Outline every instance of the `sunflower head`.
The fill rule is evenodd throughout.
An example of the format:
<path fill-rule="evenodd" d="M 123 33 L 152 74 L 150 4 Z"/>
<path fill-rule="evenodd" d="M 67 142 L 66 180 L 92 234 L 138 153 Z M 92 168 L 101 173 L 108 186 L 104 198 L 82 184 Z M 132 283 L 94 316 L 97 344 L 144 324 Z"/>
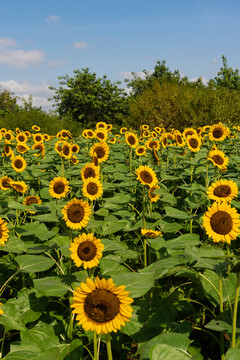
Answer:
<path fill-rule="evenodd" d="M 154 171 L 149 167 L 146 165 L 145 165 L 137 168 L 136 171 L 137 178 L 143 185 L 147 185 L 150 187 L 151 187 L 157 184 L 158 180 L 156 175 Z"/>
<path fill-rule="evenodd" d="M 98 166 L 96 166 L 92 163 L 87 163 L 83 168 L 81 171 L 81 175 L 82 181 L 84 181 L 89 178 L 98 178 L 100 174 L 100 171 Z"/>
<path fill-rule="evenodd" d="M 92 201 L 98 199 L 102 196 L 103 192 L 103 189 L 102 184 L 99 180 L 99 178 L 96 178 L 90 177 L 85 180 L 82 188 L 82 192 L 85 197 Z"/>
<path fill-rule="evenodd" d="M 21 172 L 26 168 L 26 161 L 22 156 L 18 155 L 19 156 L 14 157 L 12 161 L 12 166 L 15 171 L 20 173 Z"/>
<path fill-rule="evenodd" d="M 30 206 L 32 204 L 41 204 L 42 202 L 40 198 L 40 197 L 33 195 L 32 196 L 28 196 L 24 199 L 23 204 Z M 30 213 L 35 213 L 34 211 L 30 211 Z"/>
<path fill-rule="evenodd" d="M 125 138 L 126 142 L 129 146 L 133 148 L 137 147 L 139 140 L 137 136 L 134 132 L 125 132 Z"/>
<path fill-rule="evenodd" d="M 94 281 L 89 278 L 88 277 L 85 283 L 81 283 L 80 287 L 77 287 L 73 294 L 73 303 L 71 307 L 74 308 L 73 313 L 77 314 L 76 319 L 81 326 L 86 330 L 96 331 L 97 334 L 106 334 L 112 332 L 117 332 L 132 316 L 132 312 L 133 310 L 130 305 L 134 300 L 128 296 L 129 292 L 125 291 L 125 287 L 124 285 L 116 287 L 111 278 L 107 280 L 103 278 L 101 280 L 97 277 Z"/>
<path fill-rule="evenodd" d="M 61 155 L 66 159 L 70 159 L 72 155 L 72 148 L 71 144 L 67 142 L 63 142 L 62 147 Z"/>
<path fill-rule="evenodd" d="M 236 183 L 234 181 L 225 179 L 219 179 L 221 180 L 217 181 L 210 186 L 207 190 L 207 194 L 209 199 L 219 202 L 231 202 L 233 198 L 237 196 L 238 194 L 238 187 Z"/>
<path fill-rule="evenodd" d="M 95 132 L 95 137 L 100 141 L 106 141 L 108 136 L 108 133 L 106 129 L 97 129 Z"/>
<path fill-rule="evenodd" d="M 198 152 L 200 150 L 201 144 L 201 140 L 199 136 L 195 134 L 191 135 L 188 135 L 186 138 L 187 145 L 190 151 L 191 150 L 193 152 Z"/>
<path fill-rule="evenodd" d="M 203 226 L 205 229 L 208 236 L 213 239 L 214 242 L 226 242 L 230 244 L 232 240 L 236 239 L 236 238 L 240 233 L 239 229 L 240 225 L 239 215 L 236 209 L 231 207 L 227 202 L 218 203 L 220 202 L 214 202 L 212 206 L 208 208 L 207 212 L 203 216 Z"/>
<path fill-rule="evenodd" d="M 18 192 L 23 193 L 27 192 L 28 188 L 27 184 L 23 181 L 11 181 L 10 184 L 13 189 Z"/>
<path fill-rule="evenodd" d="M 37 151 L 36 152 L 34 155 L 34 156 L 38 157 L 42 156 L 43 158 L 45 154 L 45 147 L 43 143 L 41 142 L 37 142 L 33 144 L 32 149 Z"/>
<path fill-rule="evenodd" d="M 80 149 L 79 146 L 80 145 L 74 144 L 71 146 L 72 153 L 78 153 Z"/>
<path fill-rule="evenodd" d="M 209 140 L 214 141 L 221 141 L 225 140 L 225 139 L 229 134 L 230 133 L 229 129 L 224 126 L 220 121 L 218 124 L 215 124 L 210 127 L 209 134 Z"/>
<path fill-rule="evenodd" d="M 150 229 L 146 229 L 142 228 L 141 231 L 141 235 L 149 238 L 154 238 L 158 236 L 162 236 L 162 232 L 160 231 Z"/>
<path fill-rule="evenodd" d="M 136 155 L 141 156 L 145 155 L 146 153 L 146 146 L 138 146 L 135 151 Z"/>
<path fill-rule="evenodd" d="M 64 198 L 69 191 L 69 182 L 63 177 L 56 177 L 50 182 L 49 189 L 49 194 L 54 198 L 59 199 Z"/>
<path fill-rule="evenodd" d="M 104 122 L 98 122 L 96 125 L 96 129 L 107 129 L 107 124 Z"/>
<path fill-rule="evenodd" d="M 78 268 L 79 267 L 83 264 L 84 269 L 91 268 L 97 266 L 99 262 L 99 260 L 102 256 L 102 252 L 104 248 L 104 246 L 101 242 L 101 240 L 96 238 L 92 233 L 88 233 L 88 234 L 83 233 L 74 239 L 70 246 L 70 251 L 72 252 L 71 257 Z"/>
<path fill-rule="evenodd" d="M 12 179 L 11 178 L 7 176 L 4 176 L 0 178 L 0 188 L 3 190 L 9 190 L 11 187 L 11 183 Z"/>
<path fill-rule="evenodd" d="M 41 130 L 39 126 L 35 125 L 32 126 L 32 131 L 33 129 L 36 133 L 37 132 Z"/>
<path fill-rule="evenodd" d="M 96 156 L 98 160 L 98 164 L 99 163 L 103 162 L 107 160 L 109 156 L 109 147 L 105 141 L 94 144 L 91 148 L 89 153 L 91 157 Z"/>
<path fill-rule="evenodd" d="M 160 196 L 159 195 L 154 193 L 155 190 L 160 188 L 158 187 L 160 186 L 156 185 L 152 187 L 151 186 L 148 192 L 149 197 L 151 202 L 156 202 L 158 201 Z"/>
<path fill-rule="evenodd" d="M 225 170 L 227 168 L 228 164 L 228 158 L 222 151 L 218 150 L 211 150 L 208 155 L 207 159 L 208 159 L 216 166 L 221 170 Z"/>
<path fill-rule="evenodd" d="M 19 132 L 16 137 L 16 141 L 22 143 L 26 143 L 28 139 L 27 135 L 23 132 Z"/>
<path fill-rule="evenodd" d="M 74 198 L 67 203 L 62 210 L 63 218 L 66 222 L 67 226 L 73 229 L 81 229 L 81 228 L 86 226 L 90 218 L 91 213 L 91 209 L 88 202 L 84 201 L 83 200 Z"/>
<path fill-rule="evenodd" d="M 17 152 L 21 154 L 22 154 L 28 151 L 29 149 L 28 145 L 25 143 L 17 143 L 16 148 Z"/>
<path fill-rule="evenodd" d="M 9 231 L 7 227 L 7 222 L 5 221 L 1 218 L 0 219 L 0 242 L 1 246 L 3 244 L 8 240 L 9 236 Z"/>

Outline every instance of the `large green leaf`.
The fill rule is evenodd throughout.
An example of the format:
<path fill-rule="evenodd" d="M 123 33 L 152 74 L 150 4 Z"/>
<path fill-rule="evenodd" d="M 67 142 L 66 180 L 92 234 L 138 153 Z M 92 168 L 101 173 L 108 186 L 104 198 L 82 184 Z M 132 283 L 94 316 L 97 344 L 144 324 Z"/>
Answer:
<path fill-rule="evenodd" d="M 191 219 L 195 216 L 192 214 L 178 209 L 171 207 L 167 206 L 163 209 L 165 209 L 166 215 L 173 218 L 185 220 L 187 219 Z"/>
<path fill-rule="evenodd" d="M 153 273 L 125 273 L 121 274 L 122 273 L 114 275 L 113 274 L 113 279 L 117 286 L 124 285 L 126 286 L 126 291 L 130 292 L 129 296 L 135 298 L 142 296 L 145 294 L 153 287 L 155 278 L 155 274 Z"/>
<path fill-rule="evenodd" d="M 239 360 L 240 358 L 240 349 L 238 348 L 231 348 L 233 349 L 229 349 L 226 354 L 225 360 Z"/>
<path fill-rule="evenodd" d="M 46 277 L 39 279 L 37 279 L 33 280 L 34 284 L 35 287 L 38 292 L 46 296 L 53 296 L 60 297 L 64 295 L 69 291 L 73 291 L 70 285 L 73 281 L 75 279 L 70 279 L 69 277 L 65 276 L 58 277 L 54 276 L 52 277 Z"/>
<path fill-rule="evenodd" d="M 18 255 L 20 256 L 16 256 L 14 260 L 17 262 L 20 267 L 20 271 L 28 273 L 45 271 L 51 268 L 55 263 L 51 258 L 41 255 Z"/>
<path fill-rule="evenodd" d="M 187 247 L 191 247 L 200 244 L 200 237 L 198 234 L 192 233 L 190 234 L 185 234 L 181 235 L 178 237 L 171 240 L 166 241 L 165 243 L 165 247 L 171 249 L 183 249 Z"/>
<path fill-rule="evenodd" d="M 174 347 L 164 344 L 155 344 L 150 350 L 150 360 L 164 360 L 168 359 L 175 360 L 188 360 L 192 358 L 190 354 L 186 354 L 186 352 L 182 350 L 174 348 Z"/>

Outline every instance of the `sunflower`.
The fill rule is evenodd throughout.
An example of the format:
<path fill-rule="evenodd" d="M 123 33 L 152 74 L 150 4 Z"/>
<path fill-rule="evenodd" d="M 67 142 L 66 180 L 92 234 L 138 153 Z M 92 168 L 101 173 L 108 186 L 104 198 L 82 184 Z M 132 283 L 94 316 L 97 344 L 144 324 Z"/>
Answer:
<path fill-rule="evenodd" d="M 27 184 L 23 181 L 11 181 L 10 184 L 12 188 L 18 192 L 23 193 L 25 193 L 28 189 L 28 188 Z"/>
<path fill-rule="evenodd" d="M 21 132 L 17 134 L 16 137 L 16 141 L 22 143 L 26 143 L 28 139 L 27 135 L 23 132 Z"/>
<path fill-rule="evenodd" d="M 138 146 L 135 150 L 136 155 L 141 156 L 145 155 L 146 153 L 146 146 Z"/>
<path fill-rule="evenodd" d="M 49 193 L 52 197 L 57 199 L 64 198 L 69 191 L 69 182 L 63 177 L 56 177 L 52 180 L 51 181 L 49 187 Z"/>
<path fill-rule="evenodd" d="M 7 227 L 7 222 L 5 221 L 0 217 L 0 244 L 2 245 L 8 240 L 9 236 L 9 231 Z"/>
<path fill-rule="evenodd" d="M 186 138 L 186 142 L 189 149 L 190 150 L 193 152 L 198 152 L 200 150 L 201 144 L 201 140 L 199 136 L 194 134 L 192 135 L 188 135 Z"/>
<path fill-rule="evenodd" d="M 85 130 L 87 138 L 91 139 L 94 138 L 95 138 L 95 132 L 94 131 L 90 129 L 87 129 Z"/>
<path fill-rule="evenodd" d="M 39 126 L 35 125 L 34 126 L 33 124 L 32 129 L 37 132 L 41 130 Z"/>
<path fill-rule="evenodd" d="M 207 194 L 209 199 L 214 200 L 218 202 L 224 201 L 227 202 L 231 202 L 232 199 L 238 195 L 238 187 L 236 183 L 234 181 L 225 179 L 219 179 L 221 180 L 217 181 L 210 186 L 207 190 Z"/>
<path fill-rule="evenodd" d="M 33 144 L 32 149 L 34 150 L 38 150 L 38 152 L 34 153 L 34 156 L 38 157 L 42 156 L 43 158 L 45 154 L 45 147 L 43 143 L 41 142 L 37 142 Z"/>
<path fill-rule="evenodd" d="M 14 139 L 14 135 L 9 131 L 8 131 L 4 133 L 4 136 L 6 140 L 10 142 Z"/>
<path fill-rule="evenodd" d="M 162 236 L 162 232 L 160 231 L 150 229 L 146 229 L 142 228 L 141 231 L 142 236 L 145 236 L 150 238 L 154 238 L 158 236 Z"/>
<path fill-rule="evenodd" d="M 73 303 L 70 307 L 74 308 L 73 313 L 77 314 L 76 319 L 78 321 L 78 325 L 82 325 L 83 329 L 86 330 L 96 331 L 97 334 L 106 334 L 112 332 L 117 332 L 132 316 L 133 309 L 130 305 L 134 300 L 128 296 L 129 292 L 125 291 L 125 286 L 123 285 L 116 287 L 112 279 L 100 279 L 97 277 L 94 281 L 89 278 L 87 278 L 85 283 L 81 283 L 73 293 Z"/>
<path fill-rule="evenodd" d="M 128 145 L 133 148 L 137 147 L 139 141 L 137 135 L 135 133 L 131 132 L 127 132 L 129 131 L 125 132 L 125 140 Z"/>
<path fill-rule="evenodd" d="M 221 170 L 225 170 L 227 168 L 228 164 L 228 158 L 222 151 L 218 150 L 211 150 L 208 155 L 207 159 L 213 161 L 211 162 Z"/>
<path fill-rule="evenodd" d="M 33 195 L 32 196 L 28 196 L 24 199 L 23 204 L 30 206 L 32 204 L 41 204 L 42 202 L 40 198 L 40 197 Z M 30 211 L 30 213 L 34 214 L 35 213 L 34 211 Z"/>
<path fill-rule="evenodd" d="M 160 186 L 154 185 L 156 186 L 153 186 L 149 189 L 148 194 L 151 202 L 156 202 L 158 201 L 160 196 L 159 195 L 154 193 L 155 190 L 160 188 L 158 187 Z"/>
<path fill-rule="evenodd" d="M 91 268 L 98 265 L 99 261 L 99 260 L 102 256 L 102 251 L 104 250 L 104 246 L 101 242 L 101 240 L 96 238 L 92 233 L 88 233 L 88 234 L 83 233 L 74 239 L 70 246 L 70 251 L 72 252 L 71 257 L 78 268 L 79 267 L 83 264 L 84 269 Z"/>
<path fill-rule="evenodd" d="M 0 314 L 1 316 L 4 312 L 0 307 Z M 0 306 L 4 304 L 0 303 Z"/>
<path fill-rule="evenodd" d="M 160 146 L 160 144 L 158 140 L 152 137 L 148 139 L 145 144 L 146 148 L 151 149 L 155 148 L 155 150 L 159 150 Z"/>
<path fill-rule="evenodd" d="M 28 131 L 24 131 L 25 135 L 29 138 L 31 137 L 31 133 Z"/>
<path fill-rule="evenodd" d="M 19 173 L 25 170 L 26 166 L 26 160 L 20 155 L 18 155 L 13 158 L 11 166 L 12 166 L 15 171 Z"/>
<path fill-rule="evenodd" d="M 79 145 L 75 144 L 71 145 L 72 154 L 73 153 L 78 153 L 80 149 Z"/>
<path fill-rule="evenodd" d="M 44 138 L 42 134 L 38 133 L 39 134 L 33 134 L 33 135 L 34 142 L 38 142 L 37 143 L 45 141 L 44 140 Z"/>
<path fill-rule="evenodd" d="M 96 129 L 107 129 L 107 124 L 104 122 L 98 122 L 96 125 Z"/>
<path fill-rule="evenodd" d="M 117 140 L 116 137 L 111 137 L 113 138 L 108 139 L 108 142 L 112 144 L 114 144 L 116 141 Z"/>
<path fill-rule="evenodd" d="M 87 201 L 82 201 L 84 200 L 73 198 L 75 199 L 70 200 L 63 208 L 62 210 L 63 218 L 66 222 L 67 226 L 73 229 L 81 229 L 81 228 L 86 226 L 90 218 L 91 213 L 91 209 Z"/>
<path fill-rule="evenodd" d="M 16 148 L 17 152 L 21 154 L 22 154 L 28 151 L 29 149 L 28 145 L 25 143 L 17 143 Z"/>
<path fill-rule="evenodd" d="M 136 170 L 137 178 L 143 185 L 147 185 L 150 187 L 155 186 L 158 181 L 157 177 L 155 173 L 151 168 L 146 165 L 140 165 Z"/>
<path fill-rule="evenodd" d="M 239 215 L 236 209 L 231 207 L 227 202 L 218 203 L 220 202 L 214 202 L 212 206 L 208 208 L 207 212 L 203 216 L 203 226 L 205 229 L 208 236 L 212 238 L 214 242 L 226 242 L 230 244 L 231 240 L 234 240 L 240 233 L 239 227 L 240 225 Z"/>
<path fill-rule="evenodd" d="M 209 140 L 214 141 L 223 141 L 227 137 L 229 133 L 229 129 L 224 126 L 220 121 L 218 124 L 215 124 L 210 127 L 209 134 L 208 133 Z"/>
<path fill-rule="evenodd" d="M 183 132 L 183 136 L 186 138 L 188 137 L 186 136 L 193 135 L 197 135 L 197 131 L 193 128 L 185 128 Z"/>
<path fill-rule="evenodd" d="M 127 130 L 127 128 L 126 127 L 122 127 L 120 130 L 120 134 L 124 134 Z"/>
<path fill-rule="evenodd" d="M 60 156 L 62 151 L 62 146 L 63 142 L 61 141 L 57 141 L 55 144 L 54 150 L 55 149 L 57 151 Z"/>
<path fill-rule="evenodd" d="M 174 134 L 175 136 L 175 140 L 177 144 L 177 146 L 183 147 L 185 144 L 185 140 L 184 142 L 183 136 L 181 132 L 177 130 L 175 130 Z"/>
<path fill-rule="evenodd" d="M 0 131 L 3 135 L 4 134 L 8 131 L 4 128 L 1 128 Z"/>
<path fill-rule="evenodd" d="M 112 130 L 113 125 L 111 124 L 107 124 L 107 130 L 110 131 Z"/>
<path fill-rule="evenodd" d="M 51 139 L 50 135 L 49 135 L 45 133 L 44 135 L 43 133 L 43 139 L 46 141 L 50 141 Z"/>
<path fill-rule="evenodd" d="M 92 178 L 98 178 L 100 173 L 99 167 L 91 163 L 87 163 L 83 168 L 81 171 L 81 177 L 83 181 L 91 177 Z"/>
<path fill-rule="evenodd" d="M 5 156 L 10 157 L 11 161 L 14 157 L 14 153 L 10 146 L 8 145 L 10 144 L 5 144 L 3 148 Z"/>
<path fill-rule="evenodd" d="M 84 129 L 82 132 L 82 136 L 87 139 L 88 137 L 87 133 L 87 129 Z"/>
<path fill-rule="evenodd" d="M 0 178 L 0 188 L 3 190 L 8 190 L 12 187 L 11 186 L 10 184 L 12 180 L 11 178 L 7 176 L 4 176 Z"/>
<path fill-rule="evenodd" d="M 104 142 L 100 142 L 95 144 L 90 148 L 90 153 L 89 151 L 90 156 L 96 156 L 98 160 L 99 163 L 103 162 L 107 160 L 109 156 L 109 146 Z"/>
<path fill-rule="evenodd" d="M 85 180 L 82 188 L 82 192 L 85 197 L 92 201 L 98 199 L 102 196 L 103 192 L 103 189 L 102 184 L 99 180 L 98 178 L 89 177 L 89 178 Z"/>
<path fill-rule="evenodd" d="M 107 140 L 108 134 L 107 130 L 103 129 L 97 129 L 95 132 L 95 137 L 100 141 L 105 141 Z"/>
<path fill-rule="evenodd" d="M 141 129 L 146 130 L 147 130 L 149 129 L 149 125 L 145 124 L 141 126 Z"/>
<path fill-rule="evenodd" d="M 75 157 L 77 156 L 72 156 L 71 158 L 71 162 L 74 166 L 75 165 L 79 163 L 79 160 Z"/>
<path fill-rule="evenodd" d="M 151 136 L 151 132 L 148 130 L 144 130 L 142 134 L 142 137 L 150 137 Z"/>
<path fill-rule="evenodd" d="M 61 155 L 66 159 L 70 159 L 72 155 L 72 149 L 71 144 L 70 144 L 67 142 L 63 142 L 62 147 Z"/>

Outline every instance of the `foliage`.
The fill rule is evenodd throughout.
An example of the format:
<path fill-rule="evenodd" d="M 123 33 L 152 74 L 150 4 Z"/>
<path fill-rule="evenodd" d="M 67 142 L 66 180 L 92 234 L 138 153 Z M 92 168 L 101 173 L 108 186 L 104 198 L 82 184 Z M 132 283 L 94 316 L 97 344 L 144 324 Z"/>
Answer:
<path fill-rule="evenodd" d="M 228 67 L 226 56 L 222 55 L 223 67 L 221 67 L 219 73 L 218 71 L 218 76 L 217 76 L 209 81 L 209 86 L 212 86 L 218 89 L 222 87 L 226 87 L 230 90 L 240 90 L 240 80 L 239 69 L 234 70 L 230 67 Z"/>
<path fill-rule="evenodd" d="M 167 129 L 176 128 L 182 130 L 186 127 L 198 127 L 203 125 L 216 123 L 220 121 L 229 124 L 240 124 L 240 94 L 236 89 L 229 92 L 227 88 L 223 87 L 215 90 L 213 87 L 198 86 L 184 83 L 170 82 L 165 80 L 160 83 L 157 79 L 150 86 L 143 90 L 141 94 L 129 100 L 129 115 L 126 122 L 129 126 L 136 128 L 143 124 L 148 124 L 152 127 L 157 126 L 164 127 Z"/>
<path fill-rule="evenodd" d="M 105 75 L 101 78 L 97 77 L 96 73 L 90 73 L 88 68 L 80 70 L 73 70 L 74 76 L 72 77 L 67 75 L 59 77 L 60 82 L 60 86 L 58 89 L 54 87 L 49 88 L 55 92 L 55 94 L 52 99 L 55 100 L 58 113 L 62 116 L 68 116 L 73 120 L 90 127 L 100 121 L 115 123 L 121 124 L 122 119 L 127 110 L 126 96 L 122 89 L 119 88 L 119 82 L 113 84 Z"/>
<path fill-rule="evenodd" d="M 13 93 L 5 89 L 6 90 L 2 89 L 4 90 L 0 90 L 0 117 L 3 117 L 16 111 L 18 107 L 17 104 L 17 98 L 15 97 L 13 97 Z"/>

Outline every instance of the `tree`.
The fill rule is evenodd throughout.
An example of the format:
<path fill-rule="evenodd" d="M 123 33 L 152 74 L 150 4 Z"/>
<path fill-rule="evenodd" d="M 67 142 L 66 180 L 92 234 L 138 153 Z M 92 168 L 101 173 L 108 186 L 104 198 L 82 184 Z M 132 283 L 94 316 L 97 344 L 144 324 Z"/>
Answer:
<path fill-rule="evenodd" d="M 17 98 L 15 97 L 13 97 L 13 93 L 7 90 L 3 89 L 4 90 L 0 90 L 0 116 L 2 117 L 6 116 L 6 115 L 14 112 L 18 109 L 17 102 Z"/>
<path fill-rule="evenodd" d="M 230 90 L 240 90 L 240 79 L 239 70 L 237 69 L 233 70 L 232 68 L 228 66 L 226 57 L 222 54 L 223 67 L 221 67 L 219 73 L 218 71 L 218 76 L 213 79 L 210 79 L 209 84 L 209 86 L 212 86 L 216 88 L 225 87 L 229 89 Z"/>
<path fill-rule="evenodd" d="M 126 94 L 123 89 L 119 89 L 120 82 L 112 83 L 105 75 L 101 78 L 97 77 L 96 73 L 90 73 L 88 68 L 82 69 L 80 70 L 73 70 L 74 76 L 70 78 L 68 75 L 57 77 L 60 81 L 60 86 L 58 89 L 54 87 L 50 87 L 50 89 L 55 91 L 55 94 L 51 100 L 55 100 L 56 104 L 55 105 L 60 116 L 68 116 L 73 120 L 83 123 L 84 126 L 88 125 L 91 126 L 101 121 L 113 123 L 121 124 L 123 116 L 127 113 L 127 105 Z"/>

